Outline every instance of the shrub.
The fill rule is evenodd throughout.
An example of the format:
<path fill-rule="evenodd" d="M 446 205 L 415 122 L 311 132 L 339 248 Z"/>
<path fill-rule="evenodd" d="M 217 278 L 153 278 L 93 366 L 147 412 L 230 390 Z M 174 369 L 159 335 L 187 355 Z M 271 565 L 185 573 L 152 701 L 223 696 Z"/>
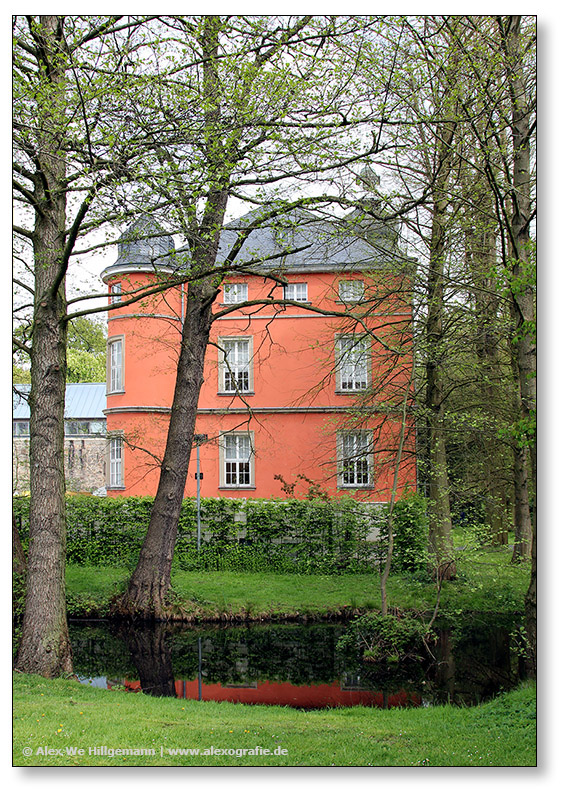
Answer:
<path fill-rule="evenodd" d="M 393 514 L 393 529 L 394 541 L 392 567 L 394 572 L 416 573 L 424 569 L 428 563 L 427 555 L 428 535 L 427 503 L 424 497 L 416 493 L 409 493 L 395 503 Z M 381 509 L 378 522 L 380 539 L 378 549 L 378 556 L 380 563 L 384 562 L 388 546 L 388 516 L 389 506 L 385 505 Z"/>
<path fill-rule="evenodd" d="M 368 662 L 396 662 L 409 658 L 423 656 L 424 645 L 431 637 L 431 632 L 427 625 L 420 620 L 408 615 L 397 616 L 371 612 L 360 616 L 351 622 L 344 635 L 339 639 L 337 647 L 339 651 L 345 651 L 351 648 L 359 649 L 362 659 Z"/>

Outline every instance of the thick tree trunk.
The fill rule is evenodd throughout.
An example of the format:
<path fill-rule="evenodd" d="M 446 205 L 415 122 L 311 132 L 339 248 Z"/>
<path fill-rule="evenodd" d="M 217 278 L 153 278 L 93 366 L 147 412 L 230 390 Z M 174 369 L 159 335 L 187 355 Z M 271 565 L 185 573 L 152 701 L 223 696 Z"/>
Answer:
<path fill-rule="evenodd" d="M 21 671 L 52 677 L 72 671 L 71 651 L 66 618 L 65 577 L 66 525 L 64 459 L 64 413 L 66 374 L 66 309 L 64 263 L 66 206 L 64 183 L 66 172 L 64 157 L 59 144 L 60 132 L 64 127 L 62 54 L 60 50 L 60 21 L 56 16 L 41 17 L 41 36 L 48 65 L 45 76 L 47 83 L 45 103 L 39 107 L 41 136 L 38 145 L 38 174 L 35 180 L 35 198 L 39 207 L 33 233 L 35 272 L 35 297 L 33 335 L 31 358 L 30 433 L 30 523 L 25 612 L 22 627 L 22 635 L 15 666 Z"/>
<path fill-rule="evenodd" d="M 212 318 L 212 296 L 204 295 L 200 286 L 193 285 L 188 290 L 186 319 L 184 323 L 176 383 L 165 452 L 157 491 L 146 536 L 142 546 L 137 565 L 131 577 L 126 594 L 117 602 L 116 611 L 122 615 L 145 618 L 166 619 L 166 596 L 170 586 L 172 562 L 179 518 L 187 477 L 195 424 L 199 394 L 203 379 L 204 362 Z"/>
<path fill-rule="evenodd" d="M 166 448 L 148 530 L 134 571 L 125 594 L 117 604 L 117 610 L 125 616 L 160 619 L 166 619 L 166 596 L 170 586 L 172 561 L 177 535 L 178 522 L 186 484 L 200 389 L 203 381 L 204 363 L 212 319 L 212 305 L 219 291 L 205 274 L 214 268 L 227 204 L 229 175 L 233 165 L 221 142 L 221 94 L 218 70 L 219 35 L 222 22 L 220 17 L 206 16 L 203 22 L 200 40 L 203 57 L 204 144 L 209 176 L 209 191 L 199 229 L 195 228 L 191 220 L 185 234 L 190 236 L 193 254 L 192 270 L 201 274 L 201 279 L 189 284 L 185 318 Z M 192 216 L 192 205 L 181 204 L 186 216 Z"/>
<path fill-rule="evenodd" d="M 59 269 L 60 261 L 56 256 L 60 253 L 62 237 L 61 224 L 44 227 L 36 244 L 36 257 L 45 264 L 37 266 L 36 281 L 39 302 L 36 307 L 32 350 L 30 412 L 30 519 L 26 606 L 22 629 L 22 638 L 16 663 L 18 670 L 50 676 L 72 671 L 71 655 L 66 618 L 65 587 L 66 515 L 64 461 L 64 419 L 66 352 L 66 328 L 62 320 L 65 310 L 63 284 L 54 296 L 49 294 L 50 281 Z"/>

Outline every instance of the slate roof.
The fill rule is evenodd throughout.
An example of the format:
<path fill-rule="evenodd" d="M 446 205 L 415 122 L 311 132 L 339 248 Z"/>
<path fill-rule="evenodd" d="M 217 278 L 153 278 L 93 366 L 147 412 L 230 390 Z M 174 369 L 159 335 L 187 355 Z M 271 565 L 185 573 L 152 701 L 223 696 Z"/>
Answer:
<path fill-rule="evenodd" d="M 132 269 L 149 266 L 153 267 L 164 266 L 176 268 L 177 264 L 174 257 L 175 247 L 172 236 L 166 233 L 160 224 L 150 216 L 145 215 L 134 221 L 125 231 L 118 240 L 118 255 L 117 260 L 105 269 L 101 275 L 104 282 L 114 269 L 130 265 Z"/>
<path fill-rule="evenodd" d="M 398 262 L 405 263 L 409 260 L 398 248 L 398 233 L 392 223 L 373 219 L 369 216 L 356 211 L 338 222 L 323 220 L 303 209 L 297 209 L 286 215 L 267 220 L 252 230 L 236 257 L 236 262 L 242 264 L 255 264 L 269 270 L 333 270 L 337 271 L 372 268 L 385 268 Z M 218 255 L 218 261 L 224 261 L 235 243 L 239 232 L 267 212 L 266 208 L 256 210 L 228 224 L 221 234 Z"/>
<path fill-rule="evenodd" d="M 365 199 L 366 212 L 357 209 L 338 221 L 322 219 L 300 207 L 289 213 L 260 222 L 250 233 L 236 256 L 235 262 L 241 266 L 281 272 L 285 270 L 326 270 L 333 271 L 387 268 L 412 262 L 398 247 L 399 234 L 393 221 L 373 218 L 368 210 L 380 215 L 380 203 L 374 199 Z M 150 217 L 140 217 L 124 232 L 119 241 L 119 253 L 116 262 L 106 269 L 101 276 L 109 274 L 114 266 L 158 265 L 179 266 L 187 247 L 176 250 L 171 236 L 165 235 L 162 227 Z M 271 212 L 271 205 L 254 210 L 230 223 L 222 230 L 218 253 L 218 262 L 224 262 L 236 242 L 239 232 Z M 174 253 L 178 253 L 176 263 Z"/>
<path fill-rule="evenodd" d="M 106 419 L 103 411 L 106 407 L 106 383 L 71 383 L 66 385 L 65 419 Z M 19 384 L 14 386 L 13 399 L 13 419 L 29 419 L 30 415 L 27 397 L 30 390 L 30 385 Z"/>

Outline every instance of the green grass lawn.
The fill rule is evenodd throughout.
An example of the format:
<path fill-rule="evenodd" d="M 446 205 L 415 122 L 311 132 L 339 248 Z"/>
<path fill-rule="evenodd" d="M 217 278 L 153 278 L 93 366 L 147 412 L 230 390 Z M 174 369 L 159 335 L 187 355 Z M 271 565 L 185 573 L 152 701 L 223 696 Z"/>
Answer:
<path fill-rule="evenodd" d="M 531 683 L 477 707 L 463 708 L 449 706 L 384 710 L 359 707 L 313 711 L 165 698 L 90 688 L 73 680 L 47 680 L 38 676 L 14 675 L 14 712 L 13 757 L 15 766 L 314 766 L 534 766 L 536 762 L 535 687 Z M 238 750 L 239 755 L 172 754 L 173 749 L 212 749 Z M 115 754 L 116 749 L 146 749 L 143 755 Z M 114 755 L 91 750 L 103 746 L 114 751 Z"/>
<path fill-rule="evenodd" d="M 367 574 L 330 576 L 237 572 L 200 572 L 176 570 L 173 575 L 173 589 L 179 607 L 197 617 L 218 618 L 248 614 L 251 618 L 293 616 L 318 616 L 353 609 L 365 610 L 378 608 L 380 604 L 380 581 L 377 573 Z M 511 550 L 503 548 L 458 551 L 458 579 L 444 584 L 441 599 L 441 610 L 454 613 L 465 610 L 514 612 L 523 610 L 523 598 L 529 582 L 529 564 L 510 565 Z M 107 614 L 109 600 L 125 583 L 130 571 L 124 568 L 72 566 L 67 567 L 67 587 L 70 616 L 92 613 Z M 436 602 L 436 585 L 429 580 L 407 575 L 391 575 L 388 582 L 389 605 L 405 609 L 431 610 Z"/>

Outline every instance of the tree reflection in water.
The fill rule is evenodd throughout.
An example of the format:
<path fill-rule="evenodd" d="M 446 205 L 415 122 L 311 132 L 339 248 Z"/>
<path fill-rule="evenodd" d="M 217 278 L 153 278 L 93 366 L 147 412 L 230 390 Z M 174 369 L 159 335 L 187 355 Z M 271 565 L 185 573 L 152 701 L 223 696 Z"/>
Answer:
<path fill-rule="evenodd" d="M 356 704 L 379 706 L 416 705 L 423 703 L 476 703 L 517 684 L 520 678 L 518 658 L 510 635 L 517 623 L 505 619 L 493 622 L 489 616 L 485 622 L 472 620 L 461 627 L 438 629 L 438 641 L 432 648 L 435 660 L 426 655 L 417 660 L 391 665 L 362 663 L 360 652 L 343 655 L 335 648 L 346 624 L 282 625 L 259 625 L 243 627 L 189 627 L 176 624 L 156 623 L 148 627 L 137 623 L 71 623 L 70 630 L 76 672 L 80 676 L 121 678 L 126 687 L 152 695 L 237 701 L 245 703 L 286 704 L 297 707 L 349 706 Z"/>

